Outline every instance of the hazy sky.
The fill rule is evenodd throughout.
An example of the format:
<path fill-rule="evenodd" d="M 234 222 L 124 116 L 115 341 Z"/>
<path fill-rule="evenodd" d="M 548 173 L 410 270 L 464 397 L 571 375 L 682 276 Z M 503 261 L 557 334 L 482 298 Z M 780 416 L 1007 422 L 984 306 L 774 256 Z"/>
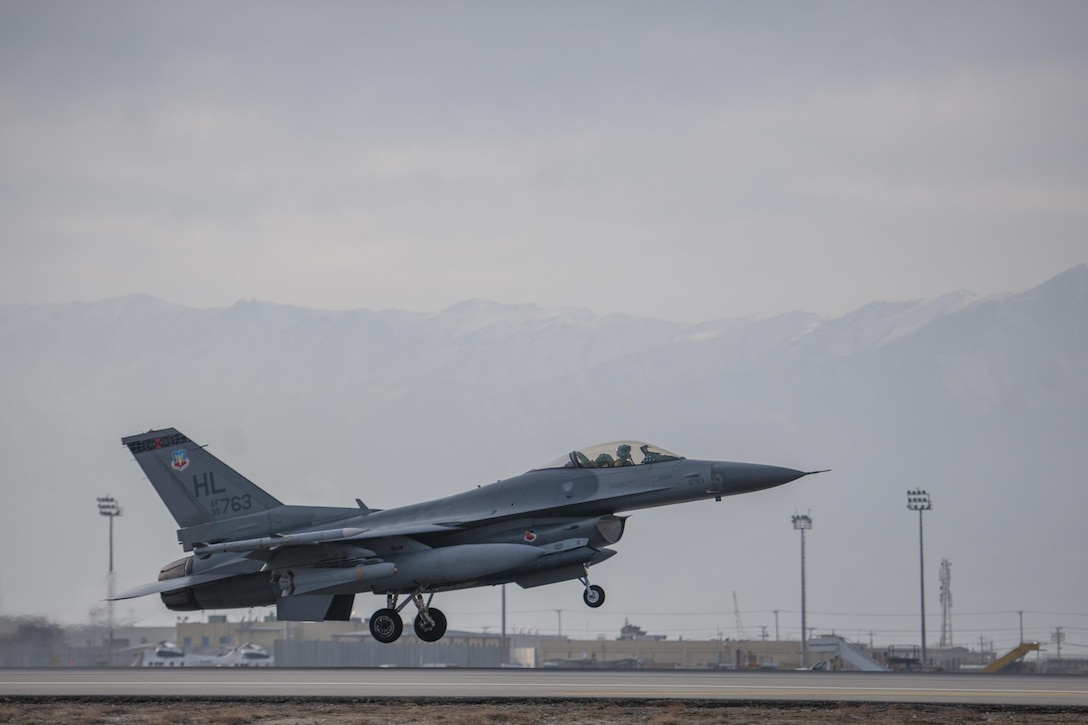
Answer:
<path fill-rule="evenodd" d="M 246 297 L 318 308 L 401 308 L 429 312 L 472 297 L 693 321 L 800 309 L 838 315 L 874 299 L 908 299 L 965 287 L 982 294 L 1027 288 L 1088 258 L 1088 42 L 1088 4 L 1081 2 L 553 2 L 543 3 L 3 2 L 0 8 L 0 303 L 68 301 L 143 292 L 192 306 L 222 306 Z"/>

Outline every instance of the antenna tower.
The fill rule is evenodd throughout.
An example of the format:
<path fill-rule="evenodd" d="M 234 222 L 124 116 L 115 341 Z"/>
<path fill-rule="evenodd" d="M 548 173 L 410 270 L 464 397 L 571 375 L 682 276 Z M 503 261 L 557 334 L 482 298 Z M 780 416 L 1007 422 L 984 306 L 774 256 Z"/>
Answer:
<path fill-rule="evenodd" d="M 940 592 L 939 601 L 942 607 L 942 621 L 939 647 L 944 648 L 953 647 L 951 610 L 953 602 L 951 588 L 951 567 L 949 559 L 942 559 L 940 569 Z"/>
<path fill-rule="evenodd" d="M 736 591 L 733 590 L 734 609 L 736 621 L 737 637 L 739 641 L 744 639 L 743 628 Z"/>

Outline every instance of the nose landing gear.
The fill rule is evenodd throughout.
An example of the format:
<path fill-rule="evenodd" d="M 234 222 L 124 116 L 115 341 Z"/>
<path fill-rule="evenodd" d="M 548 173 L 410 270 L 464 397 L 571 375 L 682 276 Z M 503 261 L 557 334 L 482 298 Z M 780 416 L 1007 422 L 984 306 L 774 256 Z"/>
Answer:
<path fill-rule="evenodd" d="M 586 605 L 592 608 L 596 608 L 603 605 L 605 598 L 605 593 L 602 587 L 595 585 L 590 585 L 583 591 L 583 599 Z"/>
<path fill-rule="evenodd" d="M 590 584 L 588 573 L 588 565 L 585 568 L 585 576 L 579 577 L 579 581 L 584 585 L 583 599 L 586 605 L 592 608 L 597 608 L 603 605 L 605 598 L 605 592 L 603 588 L 597 585 Z"/>

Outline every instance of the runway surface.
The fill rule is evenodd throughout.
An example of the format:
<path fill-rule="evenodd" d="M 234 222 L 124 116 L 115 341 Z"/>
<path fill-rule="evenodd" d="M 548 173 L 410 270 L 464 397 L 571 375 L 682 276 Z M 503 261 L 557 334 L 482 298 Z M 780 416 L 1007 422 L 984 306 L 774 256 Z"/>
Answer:
<path fill-rule="evenodd" d="M 1088 677 L 875 673 L 647 671 L 409 669 L 132 669 L 0 669 L 0 696 L 22 696 L 242 698 L 250 697 L 534 699 L 577 698 L 640 700 L 671 699 L 794 702 L 863 702 L 1088 707 Z"/>

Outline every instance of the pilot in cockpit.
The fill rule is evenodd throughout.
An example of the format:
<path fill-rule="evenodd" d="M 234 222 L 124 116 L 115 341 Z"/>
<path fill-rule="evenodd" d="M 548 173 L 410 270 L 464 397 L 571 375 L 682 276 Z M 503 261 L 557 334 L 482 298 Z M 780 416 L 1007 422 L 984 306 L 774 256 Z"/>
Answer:
<path fill-rule="evenodd" d="M 622 444 L 617 448 L 616 455 L 616 459 L 613 465 L 616 466 L 627 466 L 634 465 L 631 455 L 631 447 L 627 444 Z"/>

